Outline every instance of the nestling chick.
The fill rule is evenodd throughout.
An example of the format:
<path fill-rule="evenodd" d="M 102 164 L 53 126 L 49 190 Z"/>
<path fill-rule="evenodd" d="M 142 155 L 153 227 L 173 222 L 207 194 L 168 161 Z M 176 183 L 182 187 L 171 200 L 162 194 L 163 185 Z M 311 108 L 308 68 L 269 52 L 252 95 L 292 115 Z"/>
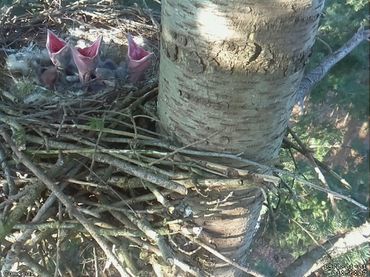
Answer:
<path fill-rule="evenodd" d="M 127 36 L 128 42 L 128 67 L 129 81 L 133 83 L 140 81 L 143 77 L 146 69 L 150 66 L 153 53 L 145 50 L 142 47 L 138 46 L 131 35 L 132 34 L 128 34 Z"/>
<path fill-rule="evenodd" d="M 96 68 L 99 62 L 99 53 L 102 40 L 101 35 L 94 43 L 89 46 L 84 48 L 72 47 L 72 56 L 78 70 L 80 79 L 83 84 L 89 81 L 94 76 Z"/>
<path fill-rule="evenodd" d="M 70 65 L 71 61 L 71 50 L 69 45 L 62 39 L 55 35 L 52 31 L 48 30 L 47 29 L 47 33 L 46 48 L 48 52 L 50 59 L 55 66 L 64 70 Z"/>
<path fill-rule="evenodd" d="M 42 84 L 50 89 L 51 89 L 55 88 L 56 82 L 58 78 L 58 72 L 56 67 L 54 66 L 50 66 L 40 74 L 39 79 Z"/>

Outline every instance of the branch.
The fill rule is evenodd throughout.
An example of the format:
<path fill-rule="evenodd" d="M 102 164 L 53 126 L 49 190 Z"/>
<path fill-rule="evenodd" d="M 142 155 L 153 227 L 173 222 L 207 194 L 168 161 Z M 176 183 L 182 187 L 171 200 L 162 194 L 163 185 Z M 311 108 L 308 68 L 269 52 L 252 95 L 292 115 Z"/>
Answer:
<path fill-rule="evenodd" d="M 337 257 L 348 252 L 353 249 L 359 246 L 370 242 L 370 222 L 365 222 L 365 223 L 349 232 L 343 235 L 332 238 L 328 240 L 323 244 L 316 247 L 302 256 L 300 257 L 287 267 L 284 272 L 278 275 L 279 277 L 292 276 L 309 276 L 313 272 L 319 269 L 328 263 L 332 261 L 332 259 Z"/>
<path fill-rule="evenodd" d="M 346 42 L 343 46 L 323 60 L 322 63 L 310 72 L 305 75 L 302 80 L 296 94 L 296 103 L 299 103 L 302 107 L 304 98 L 309 95 L 309 94 L 317 83 L 323 79 L 331 68 L 346 56 L 364 40 L 369 39 L 370 35 L 370 30 L 368 29 L 364 30 L 362 26 L 351 39 Z"/>
<path fill-rule="evenodd" d="M 347 196 L 341 194 L 326 188 L 320 186 L 310 182 L 302 178 L 297 174 L 284 170 L 282 170 L 275 168 L 274 171 L 277 175 L 281 177 L 285 175 L 295 179 L 295 180 L 303 185 L 305 185 L 317 190 L 320 191 L 330 194 L 337 198 L 345 200 L 355 205 L 365 212 L 369 211 L 369 208 L 353 199 L 351 197 Z"/>
<path fill-rule="evenodd" d="M 0 142 L 0 166 L 2 169 L 5 176 L 6 180 L 5 184 L 3 186 L 5 193 L 8 196 L 12 196 L 16 194 L 17 192 L 17 188 L 12 177 L 11 170 L 6 160 L 5 146 L 4 148 Z"/>
<path fill-rule="evenodd" d="M 183 195 L 187 195 L 187 189 L 181 185 L 168 179 L 167 177 L 157 173 L 157 174 L 145 169 L 131 164 L 106 154 L 102 154 L 97 152 L 95 154 L 87 153 L 80 153 L 81 156 L 90 157 L 94 156 L 95 160 L 99 162 L 109 164 L 119 169 L 128 174 L 135 176 L 152 183 Z M 53 147 L 66 149 L 71 150 L 79 149 L 75 145 L 67 143 L 59 142 L 48 140 L 48 145 Z M 45 143 L 42 138 L 31 136 L 29 136 L 30 141 L 43 145 Z"/>
<path fill-rule="evenodd" d="M 99 236 L 94 225 L 86 218 L 82 214 L 76 207 L 72 201 L 61 191 L 59 186 L 44 173 L 40 169 L 38 166 L 34 165 L 30 159 L 16 147 L 9 135 L 2 129 L 0 129 L 0 134 L 3 138 L 5 142 L 9 145 L 13 152 L 22 163 L 49 189 L 54 193 L 57 198 L 61 201 L 68 211 L 70 215 L 74 216 L 84 227 L 96 241 L 105 253 L 107 257 L 112 263 L 120 274 L 128 277 L 130 276 L 124 268 L 124 267 L 111 250 L 111 247 L 107 244 L 105 240 Z"/>
<path fill-rule="evenodd" d="M 230 259 L 211 247 L 192 236 L 188 234 L 188 230 L 181 230 L 181 234 L 196 244 L 197 244 L 210 253 L 228 264 L 250 275 L 257 277 L 266 277 L 263 274 L 254 270 L 240 265 L 236 262 Z"/>

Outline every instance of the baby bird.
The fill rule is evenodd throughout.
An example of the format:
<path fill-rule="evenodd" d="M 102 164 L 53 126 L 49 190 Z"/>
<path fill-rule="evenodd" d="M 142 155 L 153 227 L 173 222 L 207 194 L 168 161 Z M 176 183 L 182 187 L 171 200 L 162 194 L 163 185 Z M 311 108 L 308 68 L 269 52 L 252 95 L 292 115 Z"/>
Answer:
<path fill-rule="evenodd" d="M 89 46 L 84 48 L 72 47 L 72 56 L 79 73 L 80 81 L 84 84 L 91 80 L 95 73 L 95 69 L 97 68 L 99 61 L 99 55 L 102 39 L 101 35 L 96 41 Z"/>
<path fill-rule="evenodd" d="M 142 47 L 138 46 L 131 35 L 132 34 L 128 34 L 127 36 L 128 42 L 128 67 L 129 81 L 133 83 L 140 81 L 143 77 L 146 69 L 150 66 L 153 53 L 145 50 Z"/>
<path fill-rule="evenodd" d="M 51 30 L 47 30 L 47 33 L 46 48 L 48 52 L 50 59 L 54 65 L 58 68 L 65 70 L 70 64 L 71 60 L 71 51 L 70 47 L 65 41 L 54 34 Z"/>
<path fill-rule="evenodd" d="M 41 83 L 50 89 L 51 89 L 55 88 L 56 82 L 58 78 L 58 72 L 56 67 L 54 66 L 50 66 L 43 71 L 42 71 L 39 78 Z"/>

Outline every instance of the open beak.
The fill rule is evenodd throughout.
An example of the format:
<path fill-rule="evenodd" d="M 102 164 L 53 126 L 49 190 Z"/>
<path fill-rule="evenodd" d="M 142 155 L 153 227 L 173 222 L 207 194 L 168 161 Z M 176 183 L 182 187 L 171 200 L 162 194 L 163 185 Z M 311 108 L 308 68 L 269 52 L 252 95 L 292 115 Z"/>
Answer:
<path fill-rule="evenodd" d="M 99 60 L 99 53 L 102 39 L 101 35 L 94 43 L 87 47 L 83 48 L 78 48 L 72 47 L 72 56 L 78 70 L 80 79 L 83 84 L 90 80 L 92 75 L 97 67 Z"/>
<path fill-rule="evenodd" d="M 128 42 L 128 67 L 129 81 L 133 83 L 138 81 L 142 78 L 144 74 L 146 69 L 150 66 L 153 53 L 145 50 L 141 47 L 136 44 L 131 35 L 132 34 L 128 34 L 127 36 Z"/>
<path fill-rule="evenodd" d="M 70 62 L 70 48 L 68 44 L 63 40 L 57 36 L 51 31 L 47 29 L 47 34 L 46 47 L 50 58 L 52 62 L 56 67 L 60 68 L 65 69 Z"/>

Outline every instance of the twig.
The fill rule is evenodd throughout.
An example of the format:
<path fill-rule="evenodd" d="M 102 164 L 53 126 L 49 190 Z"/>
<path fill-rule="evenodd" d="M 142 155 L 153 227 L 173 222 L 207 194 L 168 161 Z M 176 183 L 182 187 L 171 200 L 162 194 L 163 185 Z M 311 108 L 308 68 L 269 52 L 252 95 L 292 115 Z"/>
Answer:
<path fill-rule="evenodd" d="M 18 223 L 21 218 L 30 206 L 32 206 L 36 199 L 38 199 L 45 187 L 42 183 L 34 183 L 29 185 L 24 189 L 28 191 L 19 201 L 17 205 L 12 209 L 6 220 L 7 221 L 2 222 L 0 230 L 0 242 L 3 242 L 4 238 L 8 235 L 14 225 Z M 2 133 L 1 130 L 0 128 L 0 133 Z"/>
<path fill-rule="evenodd" d="M 6 270 L 11 267 L 10 266 L 14 264 L 15 260 L 14 259 L 14 253 L 17 253 L 17 248 L 22 245 L 24 245 L 25 241 L 32 235 L 33 230 L 26 230 L 17 238 L 16 242 L 13 243 L 12 247 L 8 252 L 5 258 L 5 261 L 3 266 L 4 270 Z M 34 224 L 40 222 L 50 210 L 56 199 L 56 197 L 54 193 L 52 193 L 45 202 L 43 206 L 39 209 L 37 213 L 31 221 L 31 224 Z M 17 228 L 18 223 L 12 227 Z M 64 189 L 65 185 L 62 185 L 61 189 Z"/>
<path fill-rule="evenodd" d="M 169 210 L 173 210 L 174 208 L 167 199 L 166 199 L 164 194 L 160 192 L 157 188 L 150 183 L 147 182 L 143 185 L 145 186 L 149 188 L 149 189 L 154 195 L 159 203 L 160 203 Z"/>
<path fill-rule="evenodd" d="M 20 190 L 17 194 L 10 196 L 5 200 L 1 203 L 0 204 L 0 210 L 4 210 L 6 206 L 7 206 L 20 199 L 28 193 L 28 190 L 26 189 Z M 0 182 L 0 186 L 7 182 L 5 180 L 4 182 Z"/>
<path fill-rule="evenodd" d="M 318 241 L 315 238 L 309 231 L 310 230 L 308 230 L 297 221 L 292 218 L 290 218 L 284 214 L 282 213 L 279 214 L 281 215 L 289 221 L 291 220 L 293 222 L 305 232 L 318 247 L 320 245 Z"/>
<path fill-rule="evenodd" d="M 119 240 L 113 237 L 108 238 L 117 246 L 116 250 L 117 256 L 121 259 L 119 260 L 123 260 L 128 268 L 127 270 L 129 271 L 132 276 L 139 276 L 139 271 L 134 261 L 130 251 L 129 252 L 129 248 L 128 241 L 125 239 L 121 239 Z"/>
<path fill-rule="evenodd" d="M 339 181 L 345 188 L 349 189 L 352 187 L 351 186 L 347 181 L 346 179 L 345 179 L 333 170 L 328 166 L 321 161 L 313 157 L 315 161 L 315 162 L 318 165 L 328 173 L 335 179 Z M 290 149 L 292 148 L 298 151 L 299 153 L 304 154 L 304 151 L 298 146 L 286 138 L 284 138 L 284 144 Z"/>
<path fill-rule="evenodd" d="M 318 82 L 322 80 L 331 68 L 346 56 L 364 40 L 368 39 L 370 35 L 370 30 L 361 27 L 352 38 L 348 40 L 345 44 L 336 51 L 327 57 L 314 69 L 304 76 L 297 91 L 296 96 L 296 103 L 303 105 L 304 98 L 309 95 L 313 88 Z"/>
<path fill-rule="evenodd" d="M 154 241 L 157 246 L 159 247 L 161 254 L 161 255 L 165 261 L 172 265 L 174 264 L 174 258 L 172 250 L 166 242 L 163 236 L 162 236 L 151 227 L 148 222 L 147 223 L 145 219 L 139 219 L 133 215 L 127 212 L 123 214 L 133 223 L 149 238 Z"/>
<path fill-rule="evenodd" d="M 329 44 L 318 36 L 315 38 L 320 42 L 328 49 L 330 55 L 331 54 L 332 54 L 333 51 Z"/>
<path fill-rule="evenodd" d="M 37 274 L 37 276 L 44 277 L 50 277 L 51 275 L 47 270 L 46 268 L 42 267 L 39 263 L 32 259 L 32 258 L 29 254 L 25 253 L 20 253 L 19 255 L 19 259 L 27 266 L 32 270 L 32 273 L 30 274 Z M 7 276 L 7 274 L 6 274 L 2 276 Z"/>
<path fill-rule="evenodd" d="M 60 264 L 61 248 L 60 250 L 61 239 L 62 241 L 61 235 L 62 233 L 60 228 L 57 228 L 56 254 L 55 260 L 55 266 L 54 277 L 58 277 L 58 273 Z M 58 221 L 61 222 L 62 220 L 62 206 L 60 201 L 58 201 Z"/>
<path fill-rule="evenodd" d="M 140 168 L 129 163 L 118 159 L 106 154 L 95 153 L 95 159 L 100 162 L 108 164 L 118 168 L 123 171 L 131 175 L 138 177 L 142 179 L 173 191 L 183 195 L 187 195 L 187 191 L 185 187 L 173 181 L 167 180 L 169 179 L 160 174 L 155 174 L 147 170 Z M 68 143 L 64 143 L 58 142 L 48 141 L 48 144 L 56 148 L 69 149 L 76 149 L 76 146 Z M 44 141 L 38 137 L 28 136 L 27 138 L 32 141 L 39 144 L 43 145 Z M 84 153 L 79 154 L 86 157 L 90 157 L 94 154 Z"/>
<path fill-rule="evenodd" d="M 150 90 L 143 95 L 141 96 L 129 105 L 125 110 L 126 111 L 131 113 L 140 105 L 149 98 L 154 97 L 158 92 L 158 87 L 154 87 L 154 88 Z"/>
<path fill-rule="evenodd" d="M 192 267 L 186 264 L 175 257 L 174 258 L 174 265 L 178 266 L 180 268 L 184 271 L 192 275 L 192 276 L 201 277 L 205 276 L 205 274 L 201 274 L 203 273 L 199 271 L 199 269 Z M 150 251 L 154 253 L 158 256 L 161 256 L 161 251 L 156 247 L 150 244 L 140 240 L 136 238 L 129 238 L 129 240 L 135 243 L 143 249 Z"/>
<path fill-rule="evenodd" d="M 187 234 L 187 231 L 183 231 L 180 233 L 191 241 L 202 247 L 204 249 L 218 258 L 240 270 L 244 272 L 252 275 L 256 277 L 264 277 L 266 276 L 254 270 L 244 267 L 233 261 L 228 258 L 216 250 L 210 247 L 202 242 L 196 238 Z"/>
<path fill-rule="evenodd" d="M 7 133 L 4 130 L 0 129 L 0 134 L 21 162 L 38 177 L 40 181 L 46 185 L 58 198 L 63 204 L 71 215 L 72 215 L 81 223 L 100 246 L 105 253 L 107 257 L 117 269 L 121 276 L 125 276 L 129 277 L 129 275 L 120 262 L 114 255 L 111 251 L 109 246 L 97 233 L 94 226 L 88 221 L 72 203 L 68 198 L 68 197 L 61 192 L 59 187 L 42 172 L 38 167 L 34 165 L 28 157 L 18 150 Z"/>
<path fill-rule="evenodd" d="M 207 168 L 207 169 L 211 169 L 213 171 L 221 174 L 231 179 L 232 178 L 236 178 L 249 179 L 253 181 L 253 183 L 263 184 L 264 183 L 271 183 L 275 185 L 273 186 L 278 186 L 278 185 L 280 181 L 278 177 L 273 176 L 265 174 L 254 173 L 251 171 L 244 169 L 239 169 L 224 165 L 206 161 L 202 160 L 197 160 L 190 158 L 185 157 L 185 160 L 190 160 Z"/>
<path fill-rule="evenodd" d="M 125 216 L 127 218 L 139 229 L 149 238 L 155 242 L 158 246 L 161 252 L 161 255 L 164 259 L 167 262 L 171 265 L 173 265 L 174 261 L 174 259 L 172 251 L 165 241 L 163 236 L 153 229 L 145 219 L 140 219 L 136 217 L 136 216 L 125 210 L 121 210 L 121 211 Z M 119 214 L 117 212 L 111 211 L 112 214 L 116 217 L 120 218 Z M 107 199 L 104 199 L 106 197 L 103 197 L 103 203 L 107 201 Z"/>
<path fill-rule="evenodd" d="M 316 164 L 318 165 L 333 177 L 341 183 L 345 188 L 350 189 L 351 187 L 347 180 L 342 177 L 328 166 L 324 163 L 317 159 L 318 158 L 313 157 Z M 290 150 L 290 147 L 296 150 L 302 154 L 304 154 L 304 150 L 299 147 L 290 141 L 286 138 L 284 138 L 284 142 Z"/>
<path fill-rule="evenodd" d="M 96 128 L 85 125 L 77 124 L 66 124 L 62 126 L 58 124 L 50 124 L 50 126 L 57 127 L 57 128 L 61 127 L 63 129 L 78 129 L 82 130 L 98 132 L 113 134 L 123 136 L 142 139 L 153 139 L 153 138 L 146 136 L 138 134 L 136 135 L 132 133 L 124 131 L 116 130 L 108 128 Z"/>
<path fill-rule="evenodd" d="M 48 223 L 30 224 L 16 224 L 13 229 L 32 233 L 34 230 L 38 230 L 44 232 L 48 230 L 60 229 L 61 230 L 67 230 L 67 229 L 85 233 L 86 231 L 82 225 L 76 222 L 46 222 Z M 96 231 L 99 236 L 106 236 L 123 237 L 127 238 L 128 237 L 140 237 L 144 235 L 141 231 L 134 231 L 130 229 L 119 227 L 121 228 L 110 228 L 110 229 L 99 227 L 95 227 Z"/>
<path fill-rule="evenodd" d="M 205 138 L 194 141 L 196 142 L 190 143 L 188 144 L 183 146 L 176 149 L 172 152 L 161 158 L 149 164 L 151 166 L 152 166 L 157 163 L 163 160 L 167 159 L 172 156 L 178 153 L 182 150 L 189 148 L 192 146 L 196 145 L 205 141 L 206 141 L 214 136 L 220 132 L 218 131 L 217 131 Z"/>
<path fill-rule="evenodd" d="M 323 192 L 327 193 L 328 194 L 332 194 L 334 197 L 345 200 L 355 205 L 360 208 L 360 209 L 365 211 L 369 211 L 369 208 L 353 199 L 347 196 L 338 193 L 323 187 L 316 185 L 306 180 L 305 180 L 298 175 L 291 172 L 285 170 L 275 169 L 273 171 L 280 176 L 288 176 L 295 179 L 297 181 L 302 184 Z"/>
<path fill-rule="evenodd" d="M 95 277 L 98 277 L 98 271 L 99 273 L 98 268 L 98 260 L 96 254 L 96 249 L 94 246 L 93 248 L 94 264 L 95 273 Z"/>
<path fill-rule="evenodd" d="M 4 173 L 6 179 L 6 183 L 4 184 L 3 185 L 4 192 L 9 196 L 15 195 L 17 193 L 17 189 L 13 179 L 11 173 L 9 166 L 6 160 L 6 157 L 4 148 L 2 144 L 0 142 L 0 165 Z"/>
<path fill-rule="evenodd" d="M 192 150 L 186 149 L 182 149 L 173 145 L 166 143 L 154 139 L 152 140 L 140 140 L 134 141 L 138 144 L 143 145 L 149 145 L 161 147 L 169 149 L 183 154 L 201 157 L 222 158 L 234 160 L 243 163 L 247 166 L 253 166 L 259 169 L 263 172 L 271 170 L 271 168 L 265 165 L 246 159 L 234 154 L 230 153 L 223 153 L 207 151 Z M 103 141 L 111 142 L 124 143 L 132 143 L 133 141 L 132 139 L 124 138 L 104 138 Z"/>
<path fill-rule="evenodd" d="M 323 185 L 325 188 L 330 189 L 330 188 L 326 180 L 326 179 L 321 170 L 316 163 L 314 158 L 313 156 L 304 144 L 290 127 L 288 127 L 288 131 L 290 135 L 294 138 L 303 151 L 303 153 L 314 168 L 314 170 L 316 173 L 319 180 Z M 333 210 L 337 211 L 337 209 L 335 201 L 333 196 L 329 192 L 327 196 L 328 197 L 330 202 L 333 209 Z"/>
<path fill-rule="evenodd" d="M 328 240 L 324 243 L 316 247 L 297 259 L 284 270 L 285 271 L 277 276 L 281 277 L 302 276 L 308 276 L 322 267 L 333 259 L 363 244 L 369 244 L 370 240 L 370 222 L 365 222 L 365 223 L 349 232 L 345 234 L 337 236 Z M 358 276 L 362 276 L 362 272 L 358 272 Z M 366 276 L 366 268 L 364 268 L 364 273 Z"/>

